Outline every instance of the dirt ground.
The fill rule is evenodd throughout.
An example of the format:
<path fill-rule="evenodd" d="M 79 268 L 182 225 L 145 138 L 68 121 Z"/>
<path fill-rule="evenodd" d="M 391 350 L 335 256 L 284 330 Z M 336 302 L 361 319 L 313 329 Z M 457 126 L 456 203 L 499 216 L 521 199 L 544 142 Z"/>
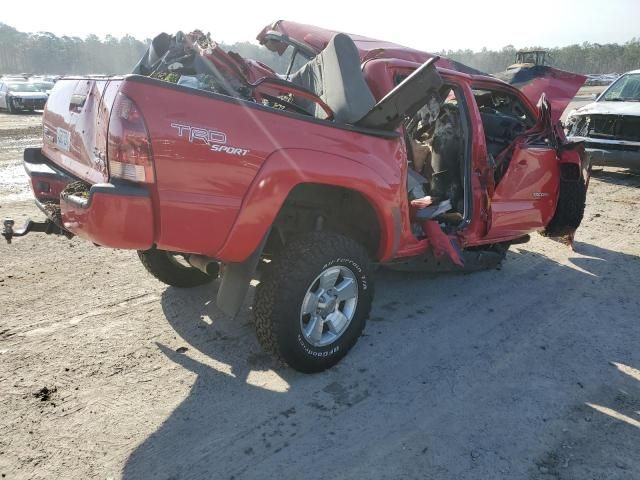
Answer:
<path fill-rule="evenodd" d="M 146 273 L 133 252 L 97 248 L 85 242 L 34 234 L 0 247 L 0 474 L 2 479 L 181 479 L 324 478 L 637 480 L 640 476 L 640 243 L 640 178 L 613 168 L 596 174 L 591 182 L 585 219 L 577 235 L 577 252 L 535 234 L 529 244 L 513 247 L 501 269 L 469 275 L 408 275 L 379 270 L 375 304 L 364 337 L 337 367 L 318 375 L 303 375 L 278 365 L 256 345 L 248 299 L 237 319 L 227 319 L 215 308 L 215 285 L 187 290 L 165 287 Z M 27 197 L 19 164 L 22 148 L 39 143 L 39 116 L 0 116 L 0 216 L 40 216 Z"/>

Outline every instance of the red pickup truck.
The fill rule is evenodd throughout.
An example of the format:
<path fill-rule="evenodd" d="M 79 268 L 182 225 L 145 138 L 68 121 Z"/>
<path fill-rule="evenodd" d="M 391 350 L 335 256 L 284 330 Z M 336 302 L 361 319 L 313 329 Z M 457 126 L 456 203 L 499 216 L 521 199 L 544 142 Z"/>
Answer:
<path fill-rule="evenodd" d="M 373 295 L 372 265 L 412 271 L 472 271 L 497 266 L 511 244 L 527 242 L 529 232 L 540 231 L 551 236 L 572 235 L 582 220 L 589 170 L 581 144 L 568 143 L 555 119 L 558 97 L 540 100 L 537 106 L 517 89 L 492 77 L 471 72 L 448 60 L 392 44 L 287 22 L 278 22 L 262 31 L 257 39 L 269 49 L 292 57 L 287 75 L 279 75 L 265 65 L 223 50 L 202 33 L 157 36 L 132 75 L 104 79 L 66 78 L 56 82 L 43 116 L 43 148 L 25 150 L 24 162 L 37 202 L 48 218 L 44 223 L 30 222 L 20 230 L 6 219 L 3 234 L 7 240 L 34 230 L 78 236 L 103 247 L 137 250 L 144 267 L 159 280 L 177 287 L 190 287 L 221 278 L 217 298 L 218 306 L 230 316 L 238 313 L 253 278 L 259 278 L 254 301 L 255 326 L 260 344 L 300 372 L 317 372 L 336 364 L 358 340 L 369 314 Z M 553 88 L 569 99 L 581 83 L 574 78 Z"/>

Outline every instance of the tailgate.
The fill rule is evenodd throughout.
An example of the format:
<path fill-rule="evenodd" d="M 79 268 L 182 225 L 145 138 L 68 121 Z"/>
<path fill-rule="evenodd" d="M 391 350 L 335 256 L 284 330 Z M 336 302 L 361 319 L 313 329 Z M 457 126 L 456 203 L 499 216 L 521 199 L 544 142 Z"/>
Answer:
<path fill-rule="evenodd" d="M 52 161 L 69 173 L 91 184 L 105 182 L 109 179 L 106 159 L 108 122 L 111 107 L 122 80 L 115 79 L 69 78 L 59 80 L 52 90 L 43 115 L 43 154 Z"/>

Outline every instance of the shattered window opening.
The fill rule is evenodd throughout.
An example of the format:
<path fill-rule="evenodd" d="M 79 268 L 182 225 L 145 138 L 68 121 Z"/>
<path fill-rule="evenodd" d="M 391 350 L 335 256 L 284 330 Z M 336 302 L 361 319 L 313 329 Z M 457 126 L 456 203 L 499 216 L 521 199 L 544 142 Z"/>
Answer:
<path fill-rule="evenodd" d="M 301 51 L 297 47 L 289 46 L 282 55 L 285 56 L 289 56 L 288 67 L 284 77 L 288 80 L 292 74 L 296 72 L 306 64 L 310 59 Z"/>
<path fill-rule="evenodd" d="M 436 93 L 430 97 L 414 117 L 405 121 L 405 138 L 407 142 L 410 171 L 408 179 L 408 188 L 409 200 L 413 208 L 423 208 L 427 205 L 433 205 L 437 208 L 448 204 L 448 210 L 438 214 L 444 230 L 455 230 L 465 220 L 467 213 L 467 202 L 469 193 L 465 186 L 469 160 L 467 147 L 469 142 L 468 129 L 465 124 L 468 120 L 463 110 L 464 96 L 455 85 L 446 84 Z M 420 225 L 413 226 L 415 236 L 422 238 L 423 234 Z M 401 82 L 405 77 L 397 76 L 396 82 Z"/>
<path fill-rule="evenodd" d="M 517 97 L 505 92 L 494 90 L 479 89 L 475 88 L 473 91 L 482 120 L 488 153 L 495 158 L 507 148 L 520 135 L 535 125 L 535 119 L 528 110 Z"/>

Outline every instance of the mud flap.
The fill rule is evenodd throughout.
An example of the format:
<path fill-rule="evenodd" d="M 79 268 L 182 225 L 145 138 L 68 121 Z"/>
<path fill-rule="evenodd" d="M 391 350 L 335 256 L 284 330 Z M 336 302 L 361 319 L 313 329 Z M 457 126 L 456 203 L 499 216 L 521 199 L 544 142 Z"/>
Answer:
<path fill-rule="evenodd" d="M 216 299 L 217 306 L 227 315 L 231 317 L 235 317 L 243 303 L 245 297 L 250 285 L 251 280 L 256 268 L 267 240 L 269 233 L 268 232 L 252 255 L 243 262 L 225 264 L 223 273 Z"/>

